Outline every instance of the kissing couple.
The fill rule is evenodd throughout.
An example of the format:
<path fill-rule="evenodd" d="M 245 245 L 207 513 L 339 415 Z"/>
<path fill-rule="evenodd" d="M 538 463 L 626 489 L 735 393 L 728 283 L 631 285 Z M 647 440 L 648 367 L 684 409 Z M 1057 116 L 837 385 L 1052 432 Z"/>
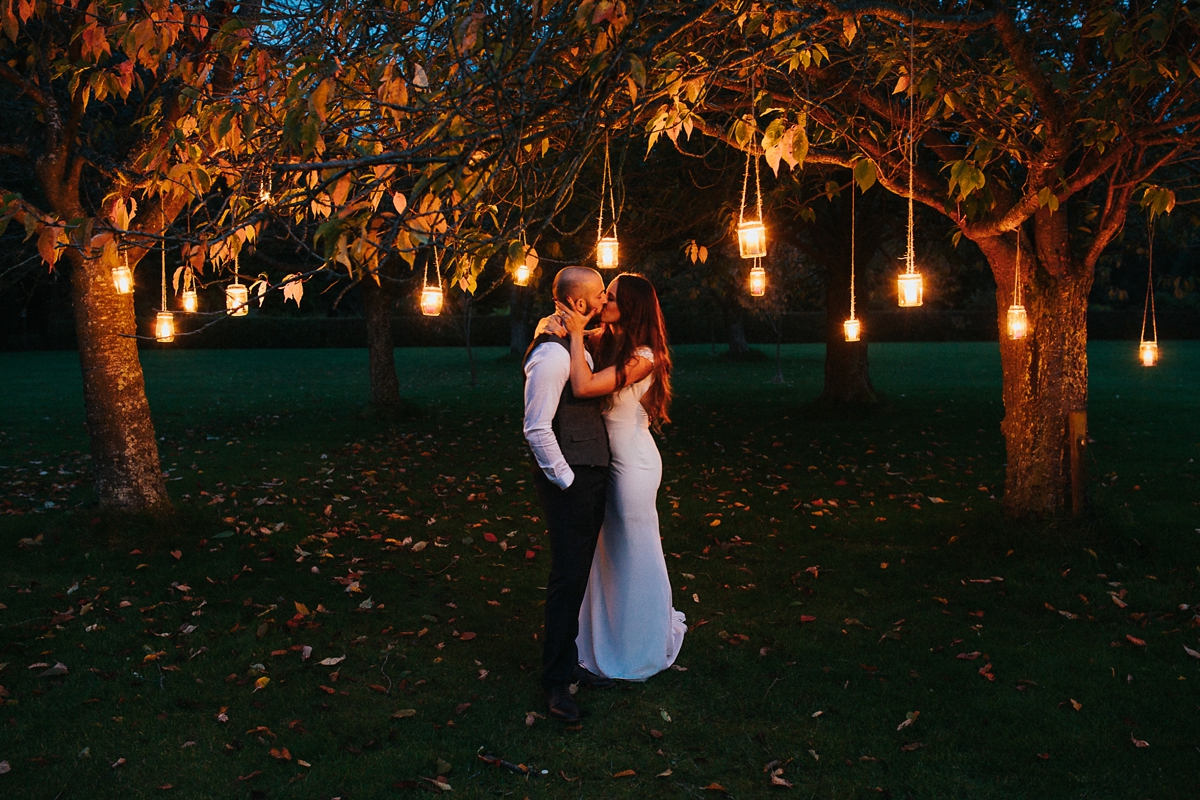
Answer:
<path fill-rule="evenodd" d="M 538 465 L 533 474 L 550 537 L 551 567 L 546 589 L 542 681 L 550 717 L 566 722 L 578 721 L 581 713 L 570 692 L 572 683 L 586 689 L 613 687 L 614 680 L 643 681 L 674 663 L 687 630 L 683 614 L 675 610 L 660 537 L 656 501 L 662 474 L 662 460 L 650 431 L 669 421 L 671 363 L 661 309 L 652 283 L 639 275 L 624 272 L 605 286 L 601 274 L 587 267 L 566 267 L 557 274 L 552 287 L 558 313 L 541 321 L 524 363 L 524 433 Z M 598 315 L 600 327 L 588 330 L 586 325 Z"/>

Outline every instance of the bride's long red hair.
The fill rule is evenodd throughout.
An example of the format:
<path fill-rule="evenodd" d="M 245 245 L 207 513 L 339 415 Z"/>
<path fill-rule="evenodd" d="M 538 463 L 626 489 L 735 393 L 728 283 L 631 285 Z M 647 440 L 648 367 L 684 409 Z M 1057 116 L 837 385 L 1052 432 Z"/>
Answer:
<path fill-rule="evenodd" d="M 648 347 L 654 355 L 653 381 L 642 401 L 654 429 L 660 431 L 662 425 L 671 422 L 668 414 L 672 395 L 670 379 L 672 363 L 668 347 L 665 324 L 655 288 L 651 282 L 643 276 L 635 273 L 621 273 L 617 278 L 616 302 L 620 317 L 615 331 L 611 325 L 603 332 L 597 347 L 596 370 L 615 366 L 619 388 L 626 384 L 626 367 L 639 347 Z"/>

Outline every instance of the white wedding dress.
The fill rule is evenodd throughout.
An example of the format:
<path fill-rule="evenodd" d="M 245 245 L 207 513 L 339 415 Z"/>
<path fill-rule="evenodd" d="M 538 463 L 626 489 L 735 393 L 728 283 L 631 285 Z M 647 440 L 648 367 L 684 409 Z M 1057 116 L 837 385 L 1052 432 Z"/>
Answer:
<path fill-rule="evenodd" d="M 650 376 L 617 392 L 604 416 L 611 451 L 610 472 L 605 514 L 580 613 L 577 642 L 580 662 L 590 671 L 619 680 L 642 681 L 674 664 L 687 629 L 684 614 L 672 608 L 672 593 L 660 538 L 656 500 L 662 474 L 662 460 L 649 428 L 649 416 L 640 402 L 654 378 Z M 650 348 L 638 348 L 637 355 L 652 359 Z"/>

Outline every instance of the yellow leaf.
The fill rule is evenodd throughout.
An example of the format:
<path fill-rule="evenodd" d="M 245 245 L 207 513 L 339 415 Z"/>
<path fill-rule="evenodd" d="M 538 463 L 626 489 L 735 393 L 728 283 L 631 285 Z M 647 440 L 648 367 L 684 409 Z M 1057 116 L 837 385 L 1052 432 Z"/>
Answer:
<path fill-rule="evenodd" d="M 270 682 L 270 678 L 265 676 L 258 678 L 255 682 L 255 687 L 254 692 L 258 691 L 265 688 Z"/>
<path fill-rule="evenodd" d="M 309 106 L 311 111 L 324 123 L 327 118 L 327 104 L 333 90 L 334 86 L 332 79 L 326 79 L 319 84 L 309 97 Z"/>
<path fill-rule="evenodd" d="M 310 610 L 303 604 L 295 600 L 294 604 L 297 612 L 303 616 L 307 616 L 311 615 Z"/>

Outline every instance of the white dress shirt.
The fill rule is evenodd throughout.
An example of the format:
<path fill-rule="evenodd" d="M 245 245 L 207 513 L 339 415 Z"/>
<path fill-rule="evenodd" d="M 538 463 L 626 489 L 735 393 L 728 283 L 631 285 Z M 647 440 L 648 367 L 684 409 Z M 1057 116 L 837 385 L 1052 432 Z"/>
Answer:
<path fill-rule="evenodd" d="M 570 352 L 555 342 L 544 342 L 533 350 L 523 367 L 526 378 L 524 397 L 525 410 L 523 431 L 538 465 L 550 481 L 565 491 L 573 482 L 575 475 L 564 456 L 552 426 L 563 391 L 570 379 Z M 592 361 L 590 353 L 585 355 L 590 368 Z"/>

